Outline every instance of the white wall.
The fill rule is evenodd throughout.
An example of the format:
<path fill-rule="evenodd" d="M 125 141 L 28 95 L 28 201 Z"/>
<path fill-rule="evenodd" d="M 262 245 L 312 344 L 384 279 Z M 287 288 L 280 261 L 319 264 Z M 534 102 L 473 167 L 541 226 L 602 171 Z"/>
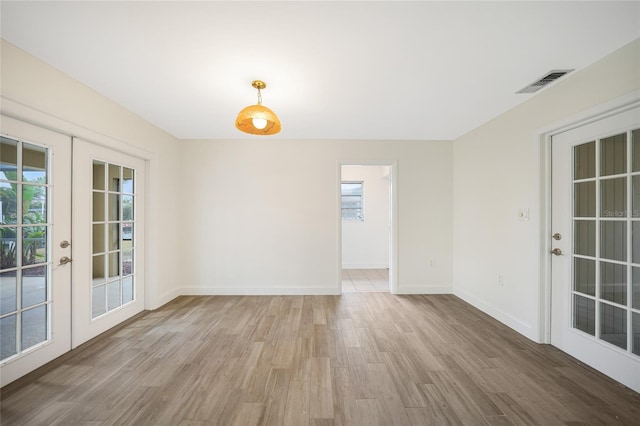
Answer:
<path fill-rule="evenodd" d="M 390 183 L 389 166 L 355 165 L 342 165 L 342 181 L 359 181 L 363 182 L 364 221 L 350 221 L 342 222 L 342 269 L 384 269 L 389 267 L 390 223 Z"/>
<path fill-rule="evenodd" d="M 532 97 L 524 103 L 454 141 L 454 290 L 456 294 L 499 319 L 533 340 L 540 341 L 540 265 L 542 208 L 541 203 L 541 172 L 540 143 L 536 137 L 538 130 L 640 88 L 640 41 L 637 40 L 605 58 Z M 518 208 L 530 208 L 531 220 L 527 222 L 517 221 Z M 498 275 L 504 275 L 504 286 L 498 285 Z"/>
<path fill-rule="evenodd" d="M 182 268 L 184 272 L 182 292 L 190 294 L 335 294 L 340 287 L 339 229 L 339 162 L 350 164 L 397 161 L 399 213 L 398 246 L 398 292 L 450 292 L 452 275 L 452 184 L 452 142 L 400 141 L 282 140 L 258 137 L 239 141 L 183 141 L 183 185 L 180 201 L 189 219 L 184 221 Z"/>
<path fill-rule="evenodd" d="M 184 220 L 180 206 L 176 199 L 180 190 L 181 180 L 178 172 L 180 153 L 177 139 L 110 100 L 3 40 L 0 45 L 1 55 L 1 90 L 2 100 L 0 111 L 4 114 L 66 134 L 75 136 L 147 159 L 147 189 L 146 244 L 147 268 L 146 272 L 147 308 L 155 308 L 175 297 L 180 267 L 176 260 L 180 249 L 176 244 L 176 229 Z M 74 179 L 90 179 L 88 176 L 74 176 Z"/>

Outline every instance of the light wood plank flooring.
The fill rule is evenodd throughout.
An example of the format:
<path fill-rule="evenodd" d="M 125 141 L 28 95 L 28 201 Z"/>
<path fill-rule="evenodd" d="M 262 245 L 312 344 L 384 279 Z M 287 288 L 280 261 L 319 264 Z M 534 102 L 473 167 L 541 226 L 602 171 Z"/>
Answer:
<path fill-rule="evenodd" d="M 273 297 L 180 297 L 157 311 L 149 312 L 101 336 L 2 390 L 1 425 L 289 425 L 293 426 L 366 425 L 530 425 L 637 424 L 640 419 L 640 395 L 621 386 L 552 347 L 535 344 L 452 295 L 395 296 L 388 293 L 348 293 L 341 296 Z"/>

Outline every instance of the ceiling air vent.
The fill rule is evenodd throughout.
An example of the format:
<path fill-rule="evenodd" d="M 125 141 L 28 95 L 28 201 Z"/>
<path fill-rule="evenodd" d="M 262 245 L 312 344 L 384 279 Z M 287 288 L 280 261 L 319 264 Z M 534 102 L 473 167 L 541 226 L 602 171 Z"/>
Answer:
<path fill-rule="evenodd" d="M 522 89 L 516 92 L 518 94 L 534 93 L 556 80 L 573 71 L 573 69 L 569 69 L 567 70 L 554 70 L 550 71 L 540 78 Z"/>

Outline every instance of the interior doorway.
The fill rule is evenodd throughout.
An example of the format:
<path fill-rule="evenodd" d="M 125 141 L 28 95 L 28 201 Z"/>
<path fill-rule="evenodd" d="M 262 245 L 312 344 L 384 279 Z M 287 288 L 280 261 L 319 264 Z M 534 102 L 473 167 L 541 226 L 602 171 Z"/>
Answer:
<path fill-rule="evenodd" d="M 341 164 L 339 172 L 340 240 L 340 292 L 395 292 L 394 265 L 394 194 L 394 165 L 390 163 L 369 164 Z"/>

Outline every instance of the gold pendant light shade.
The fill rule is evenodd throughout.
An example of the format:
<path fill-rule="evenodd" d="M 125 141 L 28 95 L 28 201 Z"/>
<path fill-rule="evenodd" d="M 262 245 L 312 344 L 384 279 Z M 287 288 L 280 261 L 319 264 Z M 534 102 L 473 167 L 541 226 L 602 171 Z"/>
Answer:
<path fill-rule="evenodd" d="M 258 135 L 270 135 L 277 134 L 281 129 L 281 124 L 276 114 L 270 109 L 262 105 L 261 90 L 266 88 L 266 84 L 261 81 L 257 80 L 252 82 L 252 86 L 258 90 L 258 104 L 252 105 L 246 107 L 240 111 L 236 119 L 236 128 L 243 132 Z"/>
<path fill-rule="evenodd" d="M 270 135 L 278 133 L 281 129 L 281 124 L 275 113 L 270 109 L 260 104 L 248 106 L 241 110 L 238 115 L 236 121 L 236 127 L 243 132 L 258 135 Z M 266 126 L 264 124 L 266 120 Z M 263 126 L 263 128 L 258 128 Z"/>

